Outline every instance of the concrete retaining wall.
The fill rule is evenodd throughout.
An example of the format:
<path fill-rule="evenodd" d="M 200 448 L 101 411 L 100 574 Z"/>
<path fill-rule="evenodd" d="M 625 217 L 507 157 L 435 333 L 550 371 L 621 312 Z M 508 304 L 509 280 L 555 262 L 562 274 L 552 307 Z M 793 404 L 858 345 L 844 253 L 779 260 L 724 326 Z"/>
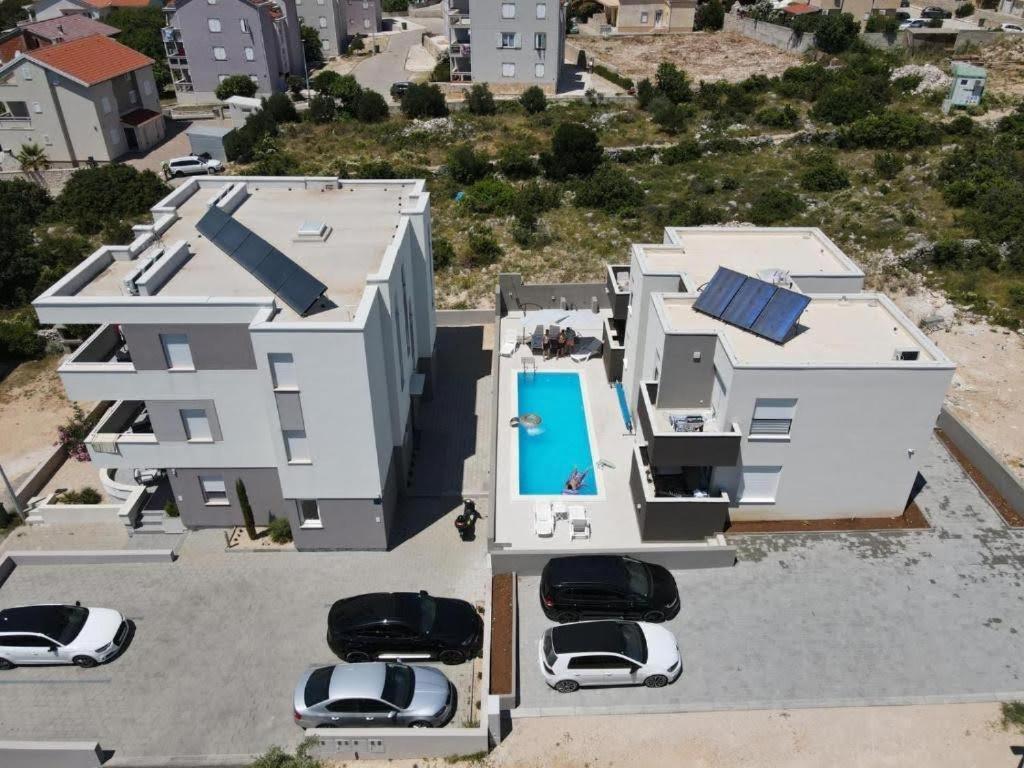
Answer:
<path fill-rule="evenodd" d="M 28 550 L 8 551 L 4 559 L 11 559 L 16 566 L 34 565 L 67 565 L 145 563 L 163 563 L 174 562 L 175 556 L 172 549 L 140 549 L 138 550 L 50 550 L 32 551 Z"/>
<path fill-rule="evenodd" d="M 102 764 L 103 754 L 99 744 L 95 742 L 0 741 L 0 765 L 4 768 L 96 768 Z"/>
<path fill-rule="evenodd" d="M 313 748 L 312 753 L 321 759 L 380 760 L 423 758 L 441 758 L 470 755 L 486 752 L 489 748 L 487 728 L 485 724 L 473 729 L 453 728 L 449 726 L 441 730 L 427 729 L 371 729 L 352 734 L 334 729 L 308 729 L 305 736 L 315 738 L 318 742 Z"/>
<path fill-rule="evenodd" d="M 588 549 L 586 554 L 613 554 L 630 556 L 674 570 L 681 570 L 732 567 L 736 561 L 736 548 L 728 544 L 714 545 L 695 544 L 694 546 L 658 547 Z M 493 575 L 515 572 L 523 576 L 539 575 L 545 564 L 553 557 L 572 554 L 568 551 L 555 549 L 506 551 L 493 548 L 490 553 Z"/>
<path fill-rule="evenodd" d="M 936 425 L 967 458 L 1018 514 L 1024 515 L 1024 485 L 1014 472 L 1001 462 L 977 436 L 951 412 L 944 407 L 940 413 Z"/>
<path fill-rule="evenodd" d="M 119 521 L 118 513 L 121 509 L 121 505 L 115 504 L 75 504 L 43 503 L 31 509 L 29 522 L 33 522 L 32 518 L 38 518 L 37 522 L 48 524 L 105 523 Z"/>
<path fill-rule="evenodd" d="M 741 17 L 728 12 L 725 16 L 723 31 L 731 31 L 773 46 L 782 50 L 803 53 L 814 46 L 813 34 L 798 34 L 788 27 Z"/>
<path fill-rule="evenodd" d="M 523 283 L 521 275 L 514 273 L 501 273 L 499 277 L 500 307 L 503 312 L 514 311 L 524 308 L 543 309 L 564 307 L 571 309 L 589 309 L 596 299 L 597 308 L 609 310 L 610 304 L 604 282 L 586 283 L 543 284 L 527 285 Z"/>

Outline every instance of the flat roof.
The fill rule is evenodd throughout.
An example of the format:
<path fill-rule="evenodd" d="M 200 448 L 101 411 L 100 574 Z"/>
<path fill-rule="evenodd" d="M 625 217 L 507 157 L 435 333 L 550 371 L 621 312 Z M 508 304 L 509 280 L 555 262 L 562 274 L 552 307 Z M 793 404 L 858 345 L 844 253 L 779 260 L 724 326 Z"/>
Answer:
<path fill-rule="evenodd" d="M 696 290 L 708 282 L 720 265 L 754 276 L 761 270 L 782 269 L 794 276 L 825 275 L 863 276 L 863 272 L 817 227 L 667 227 L 665 231 L 667 243 L 659 245 L 635 245 L 644 273 L 678 273 L 687 275 L 690 290 Z"/>
<path fill-rule="evenodd" d="M 687 332 L 716 332 L 725 343 L 734 362 L 740 365 L 876 365 L 889 364 L 908 366 L 923 363 L 952 367 L 952 363 L 912 325 L 909 321 L 886 297 L 876 294 L 858 294 L 851 296 L 815 295 L 801 316 L 794 335 L 781 345 L 692 309 L 697 297 L 680 294 L 661 294 L 660 298 L 668 331 Z M 900 361 L 896 359 L 896 350 L 918 350 L 918 361 Z"/>
<path fill-rule="evenodd" d="M 115 261 L 77 291 L 76 295 L 95 297 L 124 297 L 122 280 L 154 250 L 185 240 L 191 255 L 173 272 L 154 295 L 164 297 L 258 298 L 274 296 L 272 292 L 235 260 L 198 231 L 195 227 L 219 192 L 236 183 L 245 183 L 248 195 L 231 214 L 235 220 L 265 240 L 328 287 L 324 295 L 336 306 L 301 318 L 276 296 L 281 311 L 277 316 L 286 321 L 335 322 L 353 320 L 369 277 L 382 269 L 384 257 L 395 236 L 412 194 L 421 192 L 419 182 L 395 180 L 368 182 L 321 181 L 308 185 L 305 179 L 271 179 L 266 180 L 223 177 L 214 181 L 205 176 L 188 197 L 173 205 L 177 218 L 155 243 L 133 260 Z M 326 226 L 328 233 L 325 239 L 308 234 L 300 239 L 299 230 L 311 222 Z"/>

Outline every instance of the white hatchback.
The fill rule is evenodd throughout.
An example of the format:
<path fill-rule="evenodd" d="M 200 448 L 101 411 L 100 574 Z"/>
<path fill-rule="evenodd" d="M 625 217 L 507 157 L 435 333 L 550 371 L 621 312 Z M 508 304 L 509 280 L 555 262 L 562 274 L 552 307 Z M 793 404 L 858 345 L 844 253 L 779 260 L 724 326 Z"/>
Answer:
<path fill-rule="evenodd" d="M 223 171 L 224 167 L 222 163 L 215 159 L 206 159 L 196 156 L 189 156 L 171 159 L 167 164 L 167 172 L 170 176 L 175 177 L 190 175 L 199 175 L 214 174 Z"/>
<path fill-rule="evenodd" d="M 0 610 L 0 670 L 22 665 L 55 664 L 73 664 L 83 667 L 92 667 L 111 659 L 123 649 L 130 633 L 130 626 L 119 612 L 105 608 L 86 608 L 79 605 L 48 604 L 19 607 Z"/>
<path fill-rule="evenodd" d="M 539 643 L 539 663 L 546 683 L 563 694 L 585 686 L 636 685 L 659 688 L 677 680 L 683 670 L 677 642 L 673 634 L 662 626 L 651 623 L 615 620 L 600 620 L 564 624 L 546 630 Z"/>

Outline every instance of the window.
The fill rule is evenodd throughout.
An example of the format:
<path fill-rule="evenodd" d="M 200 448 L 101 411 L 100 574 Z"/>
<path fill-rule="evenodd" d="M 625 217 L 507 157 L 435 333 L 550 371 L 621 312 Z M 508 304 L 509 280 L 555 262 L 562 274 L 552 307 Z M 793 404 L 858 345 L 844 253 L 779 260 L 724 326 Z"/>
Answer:
<path fill-rule="evenodd" d="M 194 366 L 187 335 L 183 334 L 160 334 L 160 338 L 168 368 L 172 370 L 194 370 Z"/>
<path fill-rule="evenodd" d="M 757 398 L 755 405 L 749 432 L 750 436 L 788 436 L 790 433 L 796 405 L 796 399 L 771 398 Z"/>
<path fill-rule="evenodd" d="M 255 74 L 250 74 L 249 76 L 252 81 L 257 84 L 257 87 L 259 84 L 259 77 Z"/>
<path fill-rule="evenodd" d="M 215 5 L 217 2 L 217 0 L 207 0 L 208 4 L 211 5 Z"/>
<path fill-rule="evenodd" d="M 115 128 L 111 128 L 108 132 L 111 144 L 116 146 L 120 143 L 121 133 L 119 129 Z"/>
<path fill-rule="evenodd" d="M 21 73 L 23 80 L 27 81 L 31 81 L 33 78 L 33 74 L 31 66 L 26 65 L 21 68 Z"/>
<path fill-rule="evenodd" d="M 244 47 L 243 51 L 245 60 L 248 61 L 254 61 L 255 59 L 254 49 L 251 47 Z"/>
<path fill-rule="evenodd" d="M 104 114 L 109 114 L 111 111 L 111 104 L 108 98 L 105 96 L 101 98 L 101 107 Z"/>
<path fill-rule="evenodd" d="M 199 476 L 199 480 L 200 488 L 205 504 L 211 506 L 226 506 L 230 503 L 227 495 L 225 482 L 223 476 L 209 475 L 207 476 Z"/>
<path fill-rule="evenodd" d="M 536 63 L 535 66 L 535 77 L 539 78 L 543 78 L 545 75 L 545 63 Z"/>
<path fill-rule="evenodd" d="M 326 17 L 320 16 L 318 20 L 319 28 L 323 29 L 327 28 L 327 21 Z"/>
<path fill-rule="evenodd" d="M 311 457 L 309 451 L 307 436 L 305 430 L 283 430 L 282 434 L 285 442 L 288 463 L 311 463 Z"/>
<path fill-rule="evenodd" d="M 227 59 L 226 51 L 224 47 L 213 47 L 213 55 L 216 60 L 222 61 Z"/>
<path fill-rule="evenodd" d="M 645 24 L 648 23 L 649 14 L 646 12 L 641 12 L 640 17 L 640 22 Z"/>
<path fill-rule="evenodd" d="M 515 48 L 517 35 L 513 32 L 501 32 L 499 35 L 499 48 Z"/>
<path fill-rule="evenodd" d="M 210 32 L 215 33 L 220 33 L 222 30 L 221 21 L 216 18 L 208 18 L 208 28 Z"/>
<path fill-rule="evenodd" d="M 627 661 L 619 657 L 610 655 L 591 655 L 587 656 L 578 656 L 570 659 L 568 665 L 568 669 L 629 669 L 632 665 Z"/>
<path fill-rule="evenodd" d="M 152 91 L 152 85 L 151 81 L 147 80 L 143 80 L 143 91 L 145 95 L 151 95 Z"/>
<path fill-rule="evenodd" d="M 208 417 L 204 409 L 180 409 L 180 415 L 184 428 L 187 440 L 191 442 L 212 442 L 213 438 Z"/>
<path fill-rule="evenodd" d="M 133 104 L 137 103 L 138 99 L 138 95 L 136 90 L 132 89 L 129 92 L 129 101 Z"/>
<path fill-rule="evenodd" d="M 240 29 L 242 33 L 249 33 L 249 27 L 246 19 L 240 19 Z"/>
<path fill-rule="evenodd" d="M 364 19 L 363 21 L 363 25 L 365 29 L 369 29 L 370 27 L 370 20 L 368 19 Z"/>
<path fill-rule="evenodd" d="M 502 76 L 504 77 L 511 78 L 515 76 L 515 63 L 502 63 Z"/>
<path fill-rule="evenodd" d="M 546 19 L 546 3 L 536 3 L 536 19 Z"/>
<path fill-rule="evenodd" d="M 363 0 L 362 4 L 362 8 L 365 10 L 369 10 L 369 1 L 367 0 Z"/>
<path fill-rule="evenodd" d="M 546 50 L 547 44 L 547 34 L 544 32 L 538 32 L 534 34 L 534 49 L 540 51 Z"/>
<path fill-rule="evenodd" d="M 34 112 L 38 114 L 41 114 L 43 110 L 42 109 L 41 104 L 38 102 L 33 102 L 32 107 Z"/>
<path fill-rule="evenodd" d="M 317 4 L 322 6 L 325 5 L 325 0 L 317 0 Z"/>
<path fill-rule="evenodd" d="M 323 50 L 329 50 L 330 48 L 330 41 L 325 39 L 326 40 L 321 40 L 321 45 Z"/>
<path fill-rule="evenodd" d="M 48 638 L 37 635 L 27 635 L 11 635 L 0 638 L 0 646 L 9 647 L 20 647 L 24 648 L 29 647 L 48 648 L 57 644 Z"/>
<path fill-rule="evenodd" d="M 514 19 L 516 15 L 516 7 L 514 3 L 501 3 L 501 18 L 506 19 Z"/>
<path fill-rule="evenodd" d="M 322 521 L 317 500 L 298 500 L 297 503 L 300 523 L 300 527 L 307 528 L 318 528 L 322 527 Z"/>
<path fill-rule="evenodd" d="M 766 466 L 764 467 L 743 467 L 739 492 L 739 502 L 775 503 L 782 466 Z"/>

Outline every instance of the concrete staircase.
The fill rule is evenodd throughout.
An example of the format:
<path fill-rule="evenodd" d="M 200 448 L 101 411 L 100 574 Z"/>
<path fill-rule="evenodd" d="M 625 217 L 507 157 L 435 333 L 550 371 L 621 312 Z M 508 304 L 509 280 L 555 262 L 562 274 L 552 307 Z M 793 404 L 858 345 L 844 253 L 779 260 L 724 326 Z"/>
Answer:
<path fill-rule="evenodd" d="M 184 532 L 185 528 L 180 519 L 167 516 L 162 509 L 142 509 L 137 526 L 134 530 L 135 533 L 179 533 Z"/>

